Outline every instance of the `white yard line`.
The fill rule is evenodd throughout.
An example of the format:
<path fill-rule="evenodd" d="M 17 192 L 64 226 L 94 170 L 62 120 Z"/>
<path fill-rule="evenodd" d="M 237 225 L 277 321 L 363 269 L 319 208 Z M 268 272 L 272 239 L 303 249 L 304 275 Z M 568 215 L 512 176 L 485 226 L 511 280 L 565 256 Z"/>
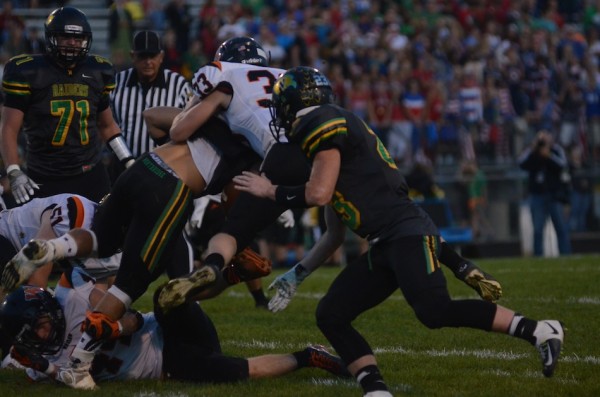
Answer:
<path fill-rule="evenodd" d="M 473 357 L 483 359 L 490 359 L 511 361 L 525 358 L 536 352 L 527 353 L 517 353 L 510 351 L 496 351 L 489 349 L 474 350 L 470 349 L 438 349 L 416 350 L 406 349 L 400 346 L 392 347 L 376 347 L 373 349 L 375 354 L 397 354 L 411 356 L 442 357 Z M 271 341 L 254 340 L 250 342 L 243 342 L 232 340 L 222 341 L 222 345 L 232 346 L 240 348 L 253 348 L 269 350 L 289 350 L 300 349 L 310 344 L 308 341 L 306 344 L 288 344 Z M 600 365 L 600 357 L 588 356 L 579 356 L 575 354 L 569 355 L 562 355 L 559 362 L 568 363 L 582 363 L 594 365 Z"/>

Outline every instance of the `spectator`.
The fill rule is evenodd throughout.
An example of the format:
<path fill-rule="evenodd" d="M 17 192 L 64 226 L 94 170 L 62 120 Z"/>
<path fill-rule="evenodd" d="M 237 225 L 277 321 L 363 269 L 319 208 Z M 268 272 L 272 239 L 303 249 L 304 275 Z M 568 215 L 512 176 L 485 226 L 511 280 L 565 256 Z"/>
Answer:
<path fill-rule="evenodd" d="M 30 54 L 41 54 L 45 52 L 45 42 L 44 38 L 40 36 L 38 27 L 33 26 L 29 28 L 26 36 L 25 51 Z"/>
<path fill-rule="evenodd" d="M 569 152 L 569 171 L 571 178 L 572 189 L 570 199 L 570 208 L 568 222 L 571 232 L 583 232 L 587 231 L 588 217 L 592 204 L 594 182 L 590 172 L 590 168 L 588 162 L 584 160 L 584 154 L 581 146 L 574 146 Z"/>
<path fill-rule="evenodd" d="M 2 5 L 2 12 L 0 12 L 0 46 L 4 46 L 5 42 L 7 41 L 10 34 L 10 29 L 11 25 L 15 25 L 19 26 L 23 31 L 25 28 L 25 24 L 23 19 L 13 13 L 13 0 L 3 0 Z M 20 52 L 15 53 L 11 53 L 11 56 L 19 54 Z"/>
<path fill-rule="evenodd" d="M 493 235 L 493 228 L 490 223 L 486 214 L 487 204 L 487 179 L 484 172 L 478 166 L 476 162 L 472 161 L 465 161 L 461 168 L 461 180 L 466 186 L 468 196 L 467 201 L 467 206 L 469 222 L 473 235 L 476 240 L 487 239 Z"/>
<path fill-rule="evenodd" d="M 164 32 L 163 39 L 164 57 L 163 64 L 165 68 L 177 73 L 181 73 L 182 68 L 184 63 L 183 58 L 183 53 L 180 51 L 176 41 L 177 39 L 177 35 L 173 29 L 169 28 Z"/>
<path fill-rule="evenodd" d="M 114 63 L 117 70 L 121 70 L 128 67 L 127 59 L 133 37 L 134 27 L 133 17 L 126 5 L 127 0 L 116 0 L 111 6 L 109 12 L 109 23 L 108 42 L 111 54 L 111 58 Z"/>
<path fill-rule="evenodd" d="M 179 53 L 183 54 L 188 50 L 189 46 L 190 33 L 192 26 L 192 17 L 189 10 L 189 6 L 186 0 L 171 0 L 166 5 L 164 9 L 165 16 L 169 27 L 175 32 L 175 38 L 176 48 Z"/>
<path fill-rule="evenodd" d="M 571 253 L 571 246 L 568 226 L 564 212 L 564 205 L 570 202 L 564 174 L 568 167 L 566 155 L 562 147 L 553 141 L 552 137 L 547 131 L 541 130 L 537 135 L 530 146 L 519 156 L 519 167 L 528 172 L 529 203 L 533 225 L 534 256 L 542 256 L 544 252 L 544 229 L 547 219 L 551 219 L 557 235 L 559 251 L 561 255 L 567 255 Z"/>
<path fill-rule="evenodd" d="M 579 134 L 581 122 L 584 115 L 585 97 L 577 81 L 568 77 L 565 81 L 557 99 L 557 103 L 561 111 L 558 142 L 564 148 L 569 148 L 580 143 L 580 138 Z"/>

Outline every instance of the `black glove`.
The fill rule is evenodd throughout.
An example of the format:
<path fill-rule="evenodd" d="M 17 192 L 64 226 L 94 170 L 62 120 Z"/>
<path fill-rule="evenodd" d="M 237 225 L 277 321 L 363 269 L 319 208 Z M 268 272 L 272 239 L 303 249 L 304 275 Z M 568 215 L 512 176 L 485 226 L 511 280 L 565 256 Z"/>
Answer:
<path fill-rule="evenodd" d="M 26 367 L 31 368 L 37 371 L 44 373 L 49 370 L 50 364 L 48 360 L 31 348 L 21 344 L 16 343 L 18 344 L 14 344 L 10 351 L 11 357 L 17 361 L 17 362 Z"/>

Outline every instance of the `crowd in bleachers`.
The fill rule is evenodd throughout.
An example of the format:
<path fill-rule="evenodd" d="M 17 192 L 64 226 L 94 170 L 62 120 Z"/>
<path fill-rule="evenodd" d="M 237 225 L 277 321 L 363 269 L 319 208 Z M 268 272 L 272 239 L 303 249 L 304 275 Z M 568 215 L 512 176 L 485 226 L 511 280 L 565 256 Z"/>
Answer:
<path fill-rule="evenodd" d="M 199 66 L 212 58 L 219 43 L 234 35 L 253 35 L 271 54 L 272 64 L 286 68 L 300 64 L 313 66 L 324 71 L 334 84 L 339 103 L 365 117 L 386 143 L 396 160 L 403 165 L 411 164 L 416 155 L 424 154 L 435 164 L 452 164 L 462 160 L 476 160 L 480 162 L 510 163 L 540 128 L 550 130 L 567 150 L 581 150 L 589 161 L 600 160 L 600 114 L 598 61 L 600 54 L 600 2 L 579 0 L 568 1 L 550 0 L 404 0 L 400 1 L 292 0 L 235 0 L 223 2 L 207 0 L 194 9 L 187 0 L 115 0 L 111 5 L 109 39 L 116 68 L 128 66 L 128 47 L 134 31 L 141 26 L 162 32 L 166 51 L 165 65 L 190 77 Z M 27 3 L 6 1 L 0 17 L 1 44 L 4 56 L 39 50 L 39 32 L 25 31 L 23 21 L 10 13 L 10 4 L 23 7 Z"/>
<path fill-rule="evenodd" d="M 599 16 L 596 2 L 544 0 L 462 1 L 411 0 L 399 1 L 313 1 L 241 0 L 224 3 L 207 0 L 190 19 L 190 5 L 184 0 L 173 0 L 163 4 L 154 1 L 142 2 L 146 20 L 152 29 L 166 31 L 165 37 L 172 37 L 167 65 L 190 76 L 199 64 L 212 58 L 217 45 L 231 35 L 252 35 L 270 51 L 273 64 L 285 68 L 300 64 L 314 66 L 326 72 L 335 86 L 338 101 L 367 119 L 400 164 L 411 164 L 416 154 L 425 154 L 435 165 L 475 159 L 481 162 L 511 163 L 538 129 L 549 129 L 566 149 L 581 148 L 590 160 L 598 160 L 600 141 L 598 92 Z"/>
<path fill-rule="evenodd" d="M 110 14 L 109 41 L 116 69 L 128 67 L 128 45 L 135 30 L 142 27 L 161 32 L 164 42 L 166 66 L 191 78 L 199 66 L 212 59 L 218 45 L 230 36 L 247 35 L 256 38 L 271 55 L 271 65 L 286 68 L 298 65 L 310 65 L 324 71 L 334 85 L 337 101 L 366 119 L 384 142 L 399 165 L 408 169 L 416 159 L 425 159 L 435 167 L 442 165 L 456 167 L 466 161 L 486 165 L 516 166 L 516 158 L 540 130 L 548 130 L 573 158 L 584 160 L 577 165 L 580 170 L 596 169 L 600 163 L 600 0 L 228 0 L 204 0 L 200 6 L 190 0 L 109 0 Z M 27 31 L 7 11 L 6 6 L 0 16 L 0 34 L 3 57 L 39 48 L 33 32 Z M 13 6 L 28 6 L 28 1 L 16 1 Z"/>

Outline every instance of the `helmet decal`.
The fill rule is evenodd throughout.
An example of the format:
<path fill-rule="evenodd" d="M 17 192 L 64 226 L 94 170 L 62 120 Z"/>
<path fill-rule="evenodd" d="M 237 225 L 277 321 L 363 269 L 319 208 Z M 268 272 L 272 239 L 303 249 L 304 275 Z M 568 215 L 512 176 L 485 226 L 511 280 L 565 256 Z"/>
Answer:
<path fill-rule="evenodd" d="M 295 138 L 292 129 L 292 125 L 296 118 L 299 111 L 306 108 L 333 103 L 333 92 L 330 82 L 321 72 L 314 68 L 308 67 L 297 67 L 290 69 L 280 76 L 274 85 L 270 109 L 272 119 L 270 123 L 271 132 L 278 140 L 281 130 L 285 131 L 285 135 L 291 140 Z"/>

